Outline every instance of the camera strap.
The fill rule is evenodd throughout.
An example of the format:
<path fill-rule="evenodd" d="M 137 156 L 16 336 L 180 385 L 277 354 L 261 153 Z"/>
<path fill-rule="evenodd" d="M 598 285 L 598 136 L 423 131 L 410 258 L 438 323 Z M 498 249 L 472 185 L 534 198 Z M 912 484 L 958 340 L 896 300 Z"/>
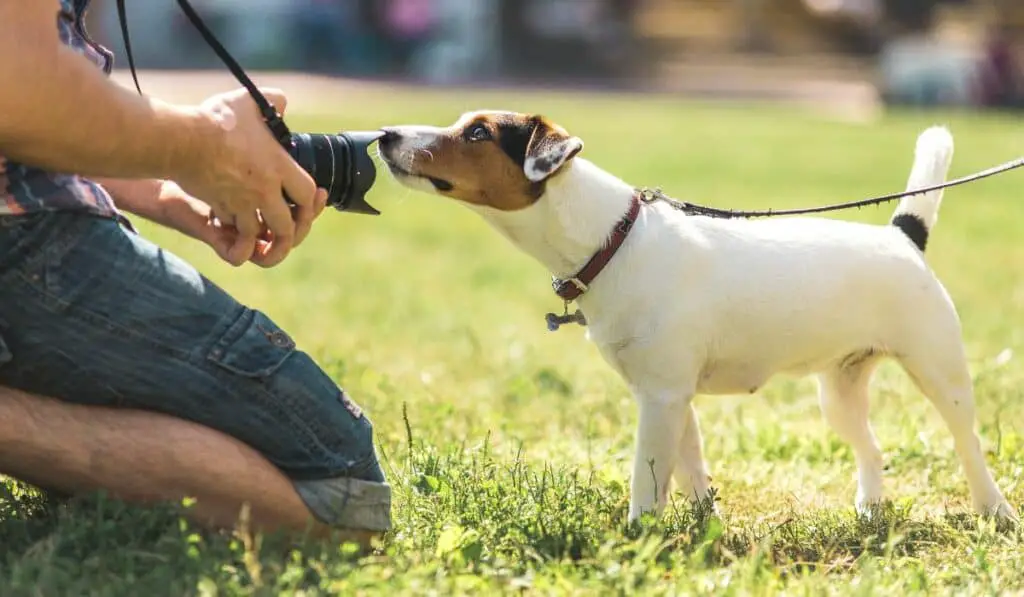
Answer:
<path fill-rule="evenodd" d="M 177 0 L 179 7 L 218 57 L 227 67 L 232 74 L 248 92 L 257 105 L 263 118 L 274 136 L 282 146 L 287 147 L 291 145 L 291 132 L 280 115 L 259 90 L 242 68 L 211 32 L 187 0 Z M 117 9 L 127 58 L 134 83 L 138 92 L 142 95 L 133 59 L 126 15 L 125 0 L 116 0 Z"/>

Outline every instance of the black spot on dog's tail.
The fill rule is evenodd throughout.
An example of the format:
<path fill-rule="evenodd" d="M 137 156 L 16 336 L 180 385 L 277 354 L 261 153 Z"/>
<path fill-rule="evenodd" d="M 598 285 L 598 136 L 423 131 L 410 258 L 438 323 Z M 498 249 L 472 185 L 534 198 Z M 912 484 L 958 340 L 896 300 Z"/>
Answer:
<path fill-rule="evenodd" d="M 906 188 L 907 192 L 944 183 L 951 163 L 954 148 L 952 134 L 944 127 L 934 126 L 924 131 L 918 138 L 915 150 L 915 157 Z M 943 194 L 943 190 L 936 190 L 904 197 L 897 207 L 889 223 L 899 229 L 923 252 L 926 247 L 930 233 L 936 222 Z"/>
<path fill-rule="evenodd" d="M 903 213 L 894 215 L 890 224 L 898 228 L 923 252 L 925 251 L 929 234 L 929 230 L 922 219 L 917 215 L 910 213 Z"/>

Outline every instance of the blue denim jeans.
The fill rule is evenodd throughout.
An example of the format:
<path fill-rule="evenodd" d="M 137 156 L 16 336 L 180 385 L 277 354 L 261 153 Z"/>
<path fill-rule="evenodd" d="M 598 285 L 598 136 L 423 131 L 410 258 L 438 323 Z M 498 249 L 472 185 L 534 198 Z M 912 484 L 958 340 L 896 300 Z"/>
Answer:
<path fill-rule="evenodd" d="M 0 384 L 68 402 L 150 410 L 196 422 L 229 434 L 255 448 L 289 477 L 314 516 L 333 526 L 379 531 L 390 528 L 390 490 L 376 457 L 371 422 L 349 396 L 263 312 L 244 306 L 183 261 L 112 220 L 64 211 L 0 217 Z"/>

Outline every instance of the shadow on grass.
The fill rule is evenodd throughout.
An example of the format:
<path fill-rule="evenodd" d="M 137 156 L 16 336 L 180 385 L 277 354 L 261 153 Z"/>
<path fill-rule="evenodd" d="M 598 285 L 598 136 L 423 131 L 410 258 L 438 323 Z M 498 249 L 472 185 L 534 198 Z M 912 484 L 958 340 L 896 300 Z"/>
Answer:
<path fill-rule="evenodd" d="M 182 518 L 180 508 L 165 506 L 137 507 L 96 494 L 73 499 L 49 494 L 16 482 L 0 479 L 0 594 L 9 597 L 24 595 L 128 595 L 273 594 L 303 586 L 316 586 L 322 578 L 307 564 L 309 559 L 331 559 L 337 567 L 354 565 L 353 547 L 309 541 L 296 543 L 279 536 L 261 536 L 252 541 L 243 541 L 244 534 L 206 532 L 195 528 Z"/>
<path fill-rule="evenodd" d="M 864 557 L 912 557 L 965 544 L 979 528 L 975 517 L 955 513 L 940 517 L 912 518 L 909 507 L 888 503 L 866 517 L 851 510 L 821 510 L 779 515 L 780 520 L 761 522 L 732 521 L 715 515 L 711 506 L 715 496 L 695 505 L 684 499 L 676 500 L 659 522 L 650 517 L 627 526 L 628 488 L 621 483 L 569 468 L 559 469 L 546 463 L 538 468 L 527 466 L 518 452 L 512 459 L 492 459 L 486 441 L 480 449 L 453 448 L 443 454 L 428 446 L 416 446 L 409 429 L 409 450 L 395 486 L 407 506 L 399 525 L 406 528 L 404 549 L 438 553 L 449 558 L 445 564 L 477 567 L 512 562 L 571 562 L 574 567 L 599 569 L 613 561 L 650 560 L 670 568 L 676 566 L 719 567 L 754 558 L 783 576 L 812 571 L 834 573 L 850 570 Z"/>
<path fill-rule="evenodd" d="M 943 545 L 951 545 L 963 540 L 962 535 L 943 519 L 916 520 L 911 518 L 909 508 L 888 504 L 878 508 L 868 517 L 849 511 L 821 510 L 789 515 L 780 522 L 747 523 L 728 526 L 712 515 L 707 501 L 674 513 L 667 529 L 685 538 L 677 546 L 700 556 L 701 563 L 709 566 L 728 565 L 745 557 L 759 557 L 768 565 L 778 567 L 780 576 L 816 571 L 831 573 L 851 570 L 863 556 L 886 557 L 915 557 Z"/>
<path fill-rule="evenodd" d="M 160 594 L 192 595 L 203 578 L 218 578 L 222 564 L 236 558 L 230 541 L 203 536 L 189 529 L 169 507 L 137 508 L 96 495 L 71 500 L 10 481 L 5 481 L 0 503 L 0 581 L 4 595 L 128 595 L 142 586 L 159 589 Z"/>

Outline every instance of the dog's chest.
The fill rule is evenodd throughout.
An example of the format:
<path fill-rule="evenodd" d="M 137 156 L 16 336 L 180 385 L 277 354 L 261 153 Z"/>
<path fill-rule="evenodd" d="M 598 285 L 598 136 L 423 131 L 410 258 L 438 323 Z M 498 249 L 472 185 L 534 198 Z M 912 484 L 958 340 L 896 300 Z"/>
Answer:
<path fill-rule="evenodd" d="M 708 315 L 701 319 L 689 317 L 682 319 L 662 318 L 658 321 L 645 321 L 641 326 L 629 325 L 622 319 L 611 325 L 596 317 L 588 330 L 588 336 L 597 346 L 604 359 L 630 384 L 639 386 L 689 388 L 700 394 L 743 394 L 756 392 L 777 374 L 801 376 L 822 370 L 844 354 L 847 346 L 860 346 L 850 338 L 822 339 L 814 329 L 802 328 L 806 333 L 794 333 L 795 326 L 771 327 L 754 330 L 752 325 L 744 325 L 734 328 L 720 318 Z"/>
<path fill-rule="evenodd" d="M 591 329 L 591 337 L 607 363 L 632 385 L 641 387 L 664 386 L 679 388 L 692 387 L 697 393 L 710 394 L 726 394 L 753 393 L 761 387 L 773 373 L 772 368 L 756 360 L 707 360 L 693 347 L 680 344 L 674 346 L 659 342 L 649 337 L 621 336 L 613 340 L 595 338 Z"/>
<path fill-rule="evenodd" d="M 768 368 L 757 362 L 723 361 L 709 360 L 703 364 L 697 376 L 696 386 L 696 392 L 704 394 L 725 394 L 754 393 L 765 384 L 773 372 Z"/>

